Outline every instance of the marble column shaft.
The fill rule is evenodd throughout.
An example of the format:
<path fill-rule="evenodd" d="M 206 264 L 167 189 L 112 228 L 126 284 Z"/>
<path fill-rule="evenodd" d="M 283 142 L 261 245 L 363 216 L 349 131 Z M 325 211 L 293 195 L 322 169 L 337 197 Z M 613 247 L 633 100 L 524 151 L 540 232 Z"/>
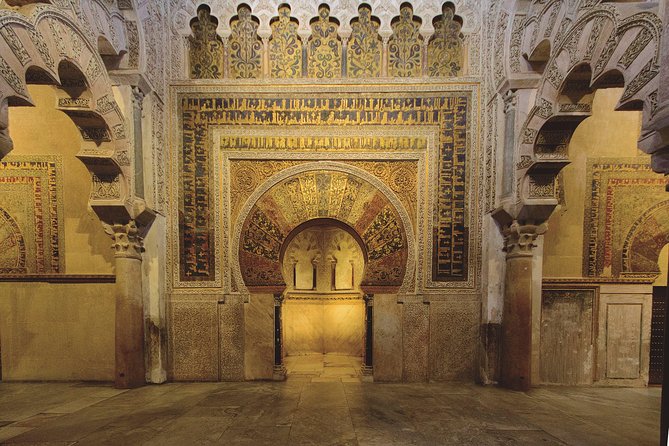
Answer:
<path fill-rule="evenodd" d="M 146 383 L 145 372 L 144 337 L 144 320 L 142 286 L 142 272 L 141 267 L 143 247 L 143 241 L 136 226 L 133 220 L 127 224 L 116 224 L 106 226 L 107 232 L 113 239 L 112 247 L 115 251 L 116 277 L 115 328 L 115 388 L 130 388 L 142 386 Z"/>
<path fill-rule="evenodd" d="M 507 255 L 506 264 L 505 288 L 502 325 L 501 385 L 514 390 L 526 391 L 532 386 L 531 374 L 532 354 L 532 329 L 533 255 L 534 240 L 541 234 L 545 232 L 545 225 L 524 225 L 515 221 L 504 230 L 505 248 Z"/>

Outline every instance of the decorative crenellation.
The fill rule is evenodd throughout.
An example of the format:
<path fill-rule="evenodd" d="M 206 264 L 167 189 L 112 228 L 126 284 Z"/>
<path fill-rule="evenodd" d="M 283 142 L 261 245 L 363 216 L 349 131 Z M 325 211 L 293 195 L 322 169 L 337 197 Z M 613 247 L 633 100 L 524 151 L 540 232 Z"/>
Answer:
<path fill-rule="evenodd" d="M 308 77 L 313 78 L 336 78 L 341 77 L 342 53 L 342 42 L 338 34 L 339 23 L 330 17 L 330 8 L 324 4 L 318 7 L 319 16 L 311 25 L 312 33 L 309 39 L 307 48 L 308 62 Z"/>
<path fill-rule="evenodd" d="M 274 78 L 299 78 L 302 74 L 303 48 L 302 40 L 298 34 L 298 29 L 299 25 L 296 19 L 290 16 L 291 11 L 290 7 L 286 5 L 280 5 L 278 12 L 278 16 L 271 24 L 272 31 L 269 43 L 270 76 Z"/>
<path fill-rule="evenodd" d="M 116 258 L 126 258 L 142 260 L 142 253 L 145 251 L 143 243 L 143 237 L 140 236 L 140 231 L 134 220 L 130 220 L 127 224 L 112 224 L 102 223 L 106 233 L 113 239 L 112 247 Z"/>
<path fill-rule="evenodd" d="M 410 5 L 406 4 L 401 7 L 399 17 L 392 26 L 392 34 L 389 39 L 388 46 L 388 50 L 389 66 L 388 71 L 389 75 L 397 77 L 418 77 L 422 75 L 422 64 L 423 38 L 420 32 L 420 22 L 413 16 L 413 10 Z"/>
<path fill-rule="evenodd" d="M 191 20 L 191 26 L 193 35 L 189 37 L 190 51 L 190 77 L 196 79 L 218 79 L 223 77 L 224 70 L 223 65 L 223 42 L 216 32 L 218 21 L 214 18 L 210 16 L 210 9 L 206 6 L 201 6 L 197 12 L 197 19 Z"/>
<path fill-rule="evenodd" d="M 548 226 L 544 223 L 538 225 L 534 224 L 525 224 L 514 220 L 512 223 L 503 229 L 504 245 L 503 251 L 507 253 L 507 258 L 521 257 L 526 256 L 532 256 L 532 249 L 536 246 L 534 243 L 538 236 L 544 234 Z"/>
<path fill-rule="evenodd" d="M 250 8 L 247 5 L 243 4 L 239 6 L 237 16 L 232 18 L 231 23 L 231 34 L 227 41 L 229 69 L 230 77 L 239 79 L 254 78 L 259 78 L 262 74 L 262 55 L 261 53 L 263 45 L 258 35 L 258 29 L 259 23 L 256 18 L 252 16 Z"/>
<path fill-rule="evenodd" d="M 373 77 L 378 77 L 381 73 L 381 63 L 383 47 L 382 40 L 378 33 L 378 29 L 380 24 L 377 18 L 373 16 L 371 8 L 367 5 L 361 5 L 359 9 L 359 16 L 353 20 L 351 26 L 352 30 L 347 49 L 347 69 L 348 77 L 356 78 Z"/>
<path fill-rule="evenodd" d="M 455 16 L 455 10 L 453 4 L 445 3 L 443 9 L 443 14 L 435 19 L 435 31 L 428 43 L 427 52 L 427 69 L 430 76 L 442 76 L 451 77 L 456 76 L 462 71 L 464 52 L 461 31 L 462 23 Z"/>

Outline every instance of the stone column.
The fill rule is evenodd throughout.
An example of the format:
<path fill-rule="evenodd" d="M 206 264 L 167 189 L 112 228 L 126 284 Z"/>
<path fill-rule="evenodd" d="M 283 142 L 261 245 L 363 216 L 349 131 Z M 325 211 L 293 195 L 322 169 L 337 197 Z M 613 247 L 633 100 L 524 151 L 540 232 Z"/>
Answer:
<path fill-rule="evenodd" d="M 366 294 L 363 298 L 365 302 L 365 333 L 364 360 L 361 371 L 363 376 L 372 377 L 373 375 L 373 308 L 374 296 L 371 294 Z"/>
<path fill-rule="evenodd" d="M 342 36 L 341 39 L 342 47 L 341 70 L 341 77 L 344 78 L 348 77 L 347 69 L 348 63 L 348 44 L 349 36 Z"/>
<path fill-rule="evenodd" d="M 424 35 L 423 45 L 422 52 L 422 58 L 421 62 L 422 68 L 422 76 L 426 77 L 429 75 L 428 70 L 428 48 L 429 40 L 431 36 L 431 34 L 427 35 Z"/>
<path fill-rule="evenodd" d="M 382 49 L 381 72 L 381 77 L 388 77 L 389 69 L 389 41 L 390 37 L 382 37 Z"/>
<path fill-rule="evenodd" d="M 262 37 L 263 50 L 262 51 L 262 78 L 270 78 L 270 54 L 269 37 Z"/>
<path fill-rule="evenodd" d="M 515 220 L 503 230 L 506 258 L 506 269 L 502 325 L 501 384 L 505 387 L 515 390 L 528 391 L 531 385 L 532 343 L 532 301 L 534 284 L 533 275 L 533 254 L 534 242 L 539 235 L 545 233 L 546 225 L 522 224 Z"/>
<path fill-rule="evenodd" d="M 283 362 L 283 350 L 282 327 L 282 305 L 284 298 L 283 294 L 274 294 L 274 332 L 275 330 L 274 347 L 275 358 L 274 360 L 273 379 L 278 381 L 285 380 L 286 376 L 286 368 Z"/>
<path fill-rule="evenodd" d="M 112 247 L 115 251 L 116 278 L 115 329 L 115 388 L 130 388 L 142 386 L 145 382 L 144 326 L 141 261 L 142 263 L 143 241 L 135 222 L 131 220 L 128 224 L 105 225 L 105 230 L 113 239 Z"/>
<path fill-rule="evenodd" d="M 222 39 L 223 45 L 223 78 L 227 78 L 226 79 L 230 77 L 229 60 L 229 53 L 228 38 L 224 38 Z"/>

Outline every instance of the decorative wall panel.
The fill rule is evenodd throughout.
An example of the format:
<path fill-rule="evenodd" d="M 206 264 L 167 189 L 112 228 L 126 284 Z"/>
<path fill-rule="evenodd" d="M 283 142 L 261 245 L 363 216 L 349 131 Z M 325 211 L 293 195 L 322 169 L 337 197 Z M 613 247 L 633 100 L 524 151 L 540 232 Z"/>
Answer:
<path fill-rule="evenodd" d="M 418 77 L 422 75 L 422 48 L 423 50 L 422 37 L 419 32 L 420 26 L 420 21 L 414 19 L 412 7 L 405 5 L 400 9 L 400 16 L 395 19 L 392 25 L 393 33 L 389 40 L 389 75 L 399 77 Z"/>
<path fill-rule="evenodd" d="M 319 17 L 311 24 L 312 31 L 312 35 L 309 39 L 308 46 L 308 76 L 312 78 L 336 78 L 341 77 L 341 58 L 342 51 L 341 42 L 338 37 L 337 31 L 339 26 L 337 22 L 331 19 L 329 7 L 323 5 L 319 7 Z"/>
<path fill-rule="evenodd" d="M 258 23 L 251 14 L 251 10 L 245 5 L 241 5 L 238 10 L 238 15 L 231 20 L 231 34 L 229 38 L 228 45 L 229 49 L 228 58 L 230 66 L 230 77 L 235 78 L 258 78 L 262 75 L 261 56 L 262 44 L 257 34 Z"/>
<path fill-rule="evenodd" d="M 443 15 L 439 16 L 434 24 L 435 32 L 428 44 L 428 74 L 431 76 L 457 76 L 460 72 L 463 66 L 463 44 L 461 34 L 461 24 L 454 19 L 454 10 L 448 6 L 444 8 Z"/>
<path fill-rule="evenodd" d="M 0 274 L 14 274 L 31 273 L 35 274 L 63 272 L 63 228 L 61 223 L 62 213 L 62 196 L 60 190 L 61 161 L 58 157 L 34 156 L 29 158 L 10 156 L 0 162 L 0 250 Z"/>
<path fill-rule="evenodd" d="M 222 78 L 224 73 L 223 66 L 223 45 L 222 41 L 216 32 L 217 20 L 211 17 L 209 8 L 205 7 L 199 7 L 197 14 L 197 20 L 191 24 L 193 35 L 189 37 L 190 45 L 190 77 L 194 79 L 217 79 Z"/>
<path fill-rule="evenodd" d="M 196 93 L 179 95 L 177 105 L 182 127 L 179 154 L 180 181 L 179 186 L 179 280 L 185 282 L 211 281 L 220 280 L 216 273 L 215 232 L 216 218 L 214 190 L 215 173 L 212 152 L 210 129 L 222 126 L 270 128 L 291 128 L 295 126 L 306 133 L 309 126 L 340 128 L 398 126 L 426 126 L 435 131 L 437 151 L 435 185 L 431 226 L 434 230 L 432 242 L 432 281 L 466 282 L 470 279 L 469 256 L 469 223 L 467 205 L 469 197 L 467 173 L 470 168 L 468 159 L 471 93 L 464 91 L 443 91 L 436 93 L 367 94 L 364 98 L 354 94 L 334 93 L 316 98 L 309 94 L 234 94 Z M 305 152 L 319 145 L 328 146 L 324 138 L 285 138 L 265 139 L 267 153 L 296 150 Z M 413 180 L 398 170 L 389 176 L 394 183 L 393 190 L 414 189 Z M 256 187 L 253 180 L 240 176 L 232 184 L 231 190 L 252 190 Z M 348 152 L 352 142 L 342 138 L 324 150 Z M 243 150 L 244 141 L 234 141 L 237 150 Z M 223 136 L 220 141 L 221 149 L 230 142 Z M 287 167 L 274 163 L 267 164 L 272 169 Z M 411 145 L 411 137 L 403 143 Z M 392 139 L 385 146 L 393 147 Z M 266 219 L 268 223 L 274 223 L 275 219 Z M 366 143 L 363 137 L 358 143 Z"/>
<path fill-rule="evenodd" d="M 592 384 L 594 378 L 595 356 L 595 341 L 596 293 L 596 289 L 570 289 L 542 289 L 540 351 L 540 376 L 543 383 L 563 384 L 572 385 Z"/>
<path fill-rule="evenodd" d="M 590 162 L 588 167 L 587 182 L 590 196 L 586 203 L 584 227 L 584 276 L 610 276 L 617 277 L 629 273 L 652 275 L 658 273 L 657 259 L 662 248 L 669 240 L 669 225 L 666 217 L 669 206 L 665 190 L 667 180 L 651 171 L 647 158 L 631 158 L 627 159 L 598 159 Z"/>
<path fill-rule="evenodd" d="M 272 33 L 269 44 L 270 46 L 269 56 L 270 62 L 270 76 L 276 78 L 296 78 L 301 77 L 302 71 L 302 42 L 297 32 L 299 25 L 296 19 L 290 17 L 291 8 L 284 4 L 278 9 L 279 16 L 271 23 Z"/>
<path fill-rule="evenodd" d="M 352 31 L 349 41 L 347 55 L 348 59 L 347 64 L 347 71 L 348 77 L 354 78 L 373 77 L 378 77 L 381 73 L 382 40 L 378 33 L 379 23 L 377 19 L 371 15 L 371 8 L 363 4 L 359 10 L 359 17 L 353 20 L 351 25 Z"/>

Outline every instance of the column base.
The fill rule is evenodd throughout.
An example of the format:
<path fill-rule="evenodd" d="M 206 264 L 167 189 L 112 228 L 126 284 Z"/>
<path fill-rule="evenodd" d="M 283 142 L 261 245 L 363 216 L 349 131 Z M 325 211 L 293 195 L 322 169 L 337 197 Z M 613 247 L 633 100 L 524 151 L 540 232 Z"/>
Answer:
<path fill-rule="evenodd" d="M 287 377 L 287 370 L 285 366 L 283 365 L 275 365 L 273 371 L 273 375 L 272 380 L 277 381 L 285 381 Z"/>
<path fill-rule="evenodd" d="M 370 366 L 362 365 L 361 369 L 362 381 L 365 382 L 372 382 L 374 381 L 373 374 L 373 366 Z"/>

